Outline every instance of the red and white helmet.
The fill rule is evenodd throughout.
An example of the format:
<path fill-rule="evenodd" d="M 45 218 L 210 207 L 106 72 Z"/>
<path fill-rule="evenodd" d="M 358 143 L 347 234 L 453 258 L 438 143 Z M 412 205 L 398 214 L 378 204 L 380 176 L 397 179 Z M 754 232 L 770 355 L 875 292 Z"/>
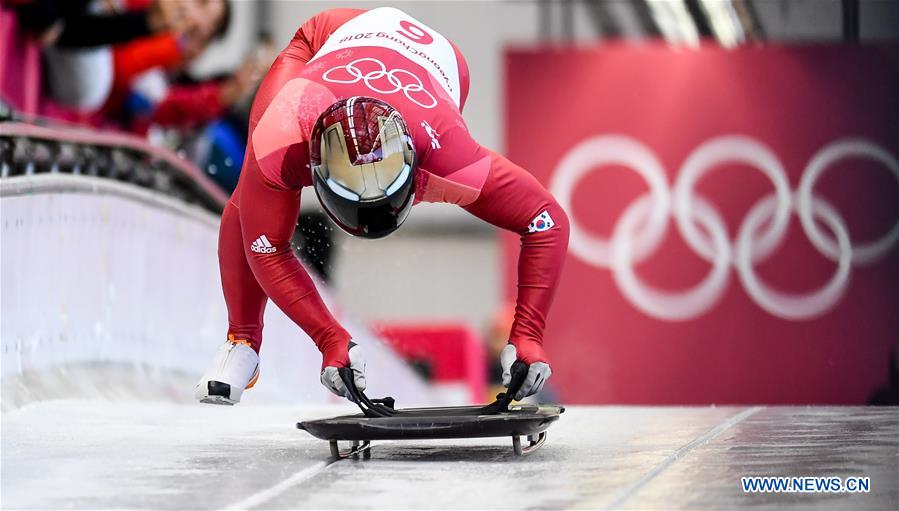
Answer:
<path fill-rule="evenodd" d="M 381 238 L 393 232 L 403 223 L 413 203 L 417 165 L 412 137 L 400 113 L 386 102 L 368 97 L 355 96 L 337 101 L 320 115 L 313 131 L 310 145 L 312 174 L 315 191 L 325 211 L 337 225 L 350 234 L 368 238 Z"/>

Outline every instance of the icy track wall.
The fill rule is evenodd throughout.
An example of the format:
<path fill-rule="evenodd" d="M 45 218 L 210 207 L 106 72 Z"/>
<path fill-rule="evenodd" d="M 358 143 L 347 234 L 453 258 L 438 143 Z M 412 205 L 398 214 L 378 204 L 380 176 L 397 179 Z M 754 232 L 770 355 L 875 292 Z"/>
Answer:
<path fill-rule="evenodd" d="M 72 397 L 87 398 L 163 399 L 186 402 L 192 400 L 193 386 L 225 336 L 227 325 L 216 256 L 218 217 L 212 213 L 154 191 L 104 178 L 58 174 L 43 174 L 0 178 L 0 212 L 2 227 L 0 248 L 2 371 L 2 409 L 9 410 L 36 400 Z M 245 402 L 324 403 L 335 400 L 317 382 L 321 357 L 311 341 L 272 303 L 265 314 L 266 327 L 259 384 L 245 395 Z M 403 404 L 430 402 L 429 389 L 392 351 L 358 325 L 343 320 L 367 352 L 371 387 L 376 394 L 391 393 Z"/>

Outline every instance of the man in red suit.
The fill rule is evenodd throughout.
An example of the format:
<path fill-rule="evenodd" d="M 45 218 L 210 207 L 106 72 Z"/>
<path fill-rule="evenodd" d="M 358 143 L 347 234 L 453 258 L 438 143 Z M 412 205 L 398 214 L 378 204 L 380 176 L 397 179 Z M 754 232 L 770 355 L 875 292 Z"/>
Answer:
<path fill-rule="evenodd" d="M 365 389 L 364 362 L 351 336 L 330 313 L 290 246 L 299 210 L 301 187 L 313 186 L 327 214 L 352 236 L 383 237 L 400 226 L 414 202 L 451 202 L 490 224 L 518 233 L 521 239 L 515 318 L 502 359 L 507 386 L 510 365 L 517 359 L 529 364 L 529 373 L 516 399 L 539 392 L 552 372 L 542 344 L 544 327 L 567 248 L 569 227 L 566 213 L 531 174 L 473 140 L 461 115 L 469 89 L 468 67 L 458 48 L 443 36 L 398 9 L 380 8 L 372 10 L 342 9 L 324 11 L 306 22 L 274 63 L 257 94 L 251 111 L 249 144 L 239 183 L 222 216 L 219 245 L 220 268 L 229 317 L 228 339 L 195 390 L 198 400 L 233 405 L 258 377 L 264 307 L 270 298 L 312 338 L 323 356 L 321 382 L 337 395 L 347 395 L 336 368 L 352 367 L 357 387 Z"/>

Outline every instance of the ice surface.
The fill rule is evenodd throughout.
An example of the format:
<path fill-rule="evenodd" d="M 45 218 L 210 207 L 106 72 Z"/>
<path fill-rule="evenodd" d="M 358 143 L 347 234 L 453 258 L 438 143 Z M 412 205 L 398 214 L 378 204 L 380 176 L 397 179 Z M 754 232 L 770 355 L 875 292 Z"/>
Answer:
<path fill-rule="evenodd" d="M 529 457 L 513 458 L 509 439 L 455 440 L 424 442 L 375 442 L 372 459 L 329 462 L 328 444 L 294 428 L 296 421 L 349 412 L 352 407 L 215 406 L 101 401 L 63 400 L 31 404 L 2 416 L 2 509 L 117 508 L 190 509 L 243 508 L 277 509 L 300 508 L 426 508 L 501 509 L 550 508 L 728 509 L 738 507 L 767 508 L 898 509 L 899 505 L 899 408 L 695 408 L 571 407 L 550 430 L 546 446 Z M 775 495 L 742 494 L 739 480 L 742 475 L 784 475 L 871 476 L 871 494 L 814 495 L 810 494 Z"/>

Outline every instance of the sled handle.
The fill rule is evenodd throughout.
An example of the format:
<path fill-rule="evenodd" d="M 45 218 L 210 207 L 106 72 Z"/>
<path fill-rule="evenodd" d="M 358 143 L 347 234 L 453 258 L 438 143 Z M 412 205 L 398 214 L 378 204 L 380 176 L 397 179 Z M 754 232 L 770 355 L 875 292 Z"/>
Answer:
<path fill-rule="evenodd" d="M 366 417 L 390 417 L 396 415 L 396 411 L 393 407 L 395 401 L 390 397 L 371 400 L 365 394 L 356 387 L 352 369 L 348 367 L 338 368 L 338 373 L 347 388 L 350 399 L 357 404 Z"/>
<path fill-rule="evenodd" d="M 394 409 L 394 398 L 387 397 L 380 399 L 371 399 L 356 387 L 352 369 L 344 366 L 344 368 L 338 368 L 338 372 L 348 391 L 350 400 L 357 404 L 365 416 L 370 418 L 381 417 L 391 417 L 397 415 L 398 411 Z M 498 394 L 495 401 L 481 408 L 481 415 L 490 415 L 509 411 L 509 405 L 513 400 L 515 395 L 524 383 L 528 373 L 529 365 L 521 361 L 515 361 L 510 369 L 511 380 L 507 391 Z"/>
<path fill-rule="evenodd" d="M 482 414 L 488 415 L 508 411 L 508 407 L 514 399 L 514 397 L 523 384 L 527 376 L 529 369 L 529 365 L 521 361 L 515 361 L 510 369 L 511 378 L 510 383 L 506 391 L 497 395 L 496 399 L 493 403 L 486 405 L 482 408 Z"/>

